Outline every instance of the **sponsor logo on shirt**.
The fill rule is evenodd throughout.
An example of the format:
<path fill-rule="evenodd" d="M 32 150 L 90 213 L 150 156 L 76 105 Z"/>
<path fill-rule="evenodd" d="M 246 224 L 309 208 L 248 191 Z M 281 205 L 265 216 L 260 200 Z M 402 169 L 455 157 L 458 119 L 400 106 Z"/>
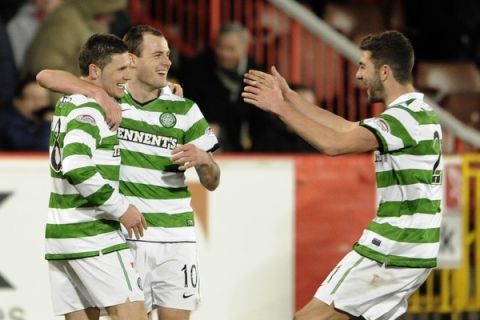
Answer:
<path fill-rule="evenodd" d="M 390 128 L 388 124 L 385 120 L 380 118 L 376 118 L 375 121 L 375 122 L 377 126 L 380 130 L 388 133 L 389 131 L 390 133 Z"/>
<path fill-rule="evenodd" d="M 158 135 L 153 134 L 131 129 L 123 128 L 119 128 L 117 134 L 119 139 L 138 143 L 151 146 L 154 146 L 170 150 L 173 150 L 177 146 L 178 140 L 177 138 Z"/>

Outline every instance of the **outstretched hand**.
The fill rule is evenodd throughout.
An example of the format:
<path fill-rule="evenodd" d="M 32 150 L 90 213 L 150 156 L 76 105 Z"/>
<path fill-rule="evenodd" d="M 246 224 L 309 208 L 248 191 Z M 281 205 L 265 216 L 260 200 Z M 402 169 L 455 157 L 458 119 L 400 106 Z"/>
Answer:
<path fill-rule="evenodd" d="M 275 76 L 270 74 L 255 70 L 249 70 L 244 76 L 244 81 L 246 85 L 242 94 L 243 100 L 247 103 L 252 104 L 266 111 L 269 111 L 278 114 L 281 107 L 284 102 L 283 90 L 289 90 L 288 86 L 284 78 L 278 73 L 274 67 L 272 67 L 272 73 L 275 73 Z"/>

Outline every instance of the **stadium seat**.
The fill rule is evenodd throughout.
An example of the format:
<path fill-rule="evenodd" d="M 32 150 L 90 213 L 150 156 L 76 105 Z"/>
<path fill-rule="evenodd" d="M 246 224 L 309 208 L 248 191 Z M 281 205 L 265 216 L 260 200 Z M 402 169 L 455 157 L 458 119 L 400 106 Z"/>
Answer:
<path fill-rule="evenodd" d="M 417 62 L 415 81 L 415 85 L 420 91 L 424 91 L 426 93 L 433 93 L 432 97 L 437 101 L 441 100 L 447 95 L 451 93 L 457 93 L 480 92 L 480 74 L 474 63 L 466 62 L 459 63 L 439 62 Z"/>
<path fill-rule="evenodd" d="M 480 92 L 467 92 L 465 93 L 452 93 L 445 96 L 440 103 L 441 106 L 465 124 L 474 128 L 480 131 Z"/>

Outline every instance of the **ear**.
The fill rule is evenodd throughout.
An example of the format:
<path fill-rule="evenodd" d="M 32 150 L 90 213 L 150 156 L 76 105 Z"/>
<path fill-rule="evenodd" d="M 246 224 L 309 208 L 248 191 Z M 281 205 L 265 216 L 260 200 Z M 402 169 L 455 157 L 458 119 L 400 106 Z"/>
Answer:
<path fill-rule="evenodd" d="M 380 78 L 382 81 L 386 81 L 391 75 L 391 70 L 389 66 L 388 65 L 384 65 L 380 68 L 379 73 L 380 71 Z"/>
<path fill-rule="evenodd" d="M 130 66 L 134 68 L 136 67 L 136 65 L 138 57 L 135 55 L 131 53 L 129 53 L 129 55 L 131 62 Z"/>
<path fill-rule="evenodd" d="M 90 64 L 88 68 L 89 68 L 89 71 L 88 76 L 93 80 L 95 80 L 99 78 L 101 73 L 101 71 L 99 67 L 94 64 Z"/>

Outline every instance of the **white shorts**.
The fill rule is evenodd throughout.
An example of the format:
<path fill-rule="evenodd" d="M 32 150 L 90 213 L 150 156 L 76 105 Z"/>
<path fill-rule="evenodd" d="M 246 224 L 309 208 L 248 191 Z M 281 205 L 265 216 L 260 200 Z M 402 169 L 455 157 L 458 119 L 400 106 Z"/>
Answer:
<path fill-rule="evenodd" d="M 70 260 L 52 260 L 48 261 L 53 307 L 55 315 L 62 315 L 92 307 L 100 308 L 104 312 L 105 307 L 117 305 L 130 301 L 144 301 L 144 296 L 140 287 L 141 283 L 140 277 L 134 267 L 133 258 L 130 250 L 122 250 L 94 257 Z"/>
<path fill-rule="evenodd" d="M 387 320 L 396 319 L 401 315 L 406 312 L 410 295 L 425 281 L 432 269 L 422 268 L 409 268 L 385 266 L 373 260 L 364 257 L 352 250 L 344 257 L 327 277 L 313 296 L 329 305 L 333 303 L 336 308 L 356 317 L 361 316 L 367 320 L 374 320 L 378 319 Z"/>
<path fill-rule="evenodd" d="M 129 241 L 135 260 L 136 266 L 141 275 L 143 280 L 143 287 L 147 312 L 149 312 L 156 307 L 163 307 L 186 310 L 195 310 L 200 299 L 199 290 L 199 274 L 197 260 L 196 247 L 196 243 L 159 243 L 135 241 Z"/>

